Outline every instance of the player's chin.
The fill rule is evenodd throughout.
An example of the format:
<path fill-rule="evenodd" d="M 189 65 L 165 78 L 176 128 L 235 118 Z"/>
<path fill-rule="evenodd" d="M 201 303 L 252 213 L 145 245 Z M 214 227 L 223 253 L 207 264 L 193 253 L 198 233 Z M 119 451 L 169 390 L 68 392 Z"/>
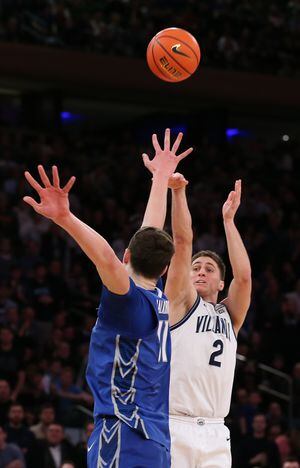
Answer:
<path fill-rule="evenodd" d="M 194 285 L 196 289 L 197 292 L 201 293 L 207 290 L 207 285 L 202 283 L 201 284 L 199 283 L 194 283 Z"/>

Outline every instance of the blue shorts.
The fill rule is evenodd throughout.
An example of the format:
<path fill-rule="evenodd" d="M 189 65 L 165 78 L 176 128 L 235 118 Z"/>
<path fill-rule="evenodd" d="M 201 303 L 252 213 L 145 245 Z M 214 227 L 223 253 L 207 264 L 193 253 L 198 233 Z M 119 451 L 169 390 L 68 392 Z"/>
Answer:
<path fill-rule="evenodd" d="M 87 458 L 88 468 L 170 468 L 170 454 L 167 448 L 152 440 L 147 439 L 140 433 L 127 425 L 117 418 L 113 417 L 101 418 L 97 420 L 95 428 L 88 441 Z"/>

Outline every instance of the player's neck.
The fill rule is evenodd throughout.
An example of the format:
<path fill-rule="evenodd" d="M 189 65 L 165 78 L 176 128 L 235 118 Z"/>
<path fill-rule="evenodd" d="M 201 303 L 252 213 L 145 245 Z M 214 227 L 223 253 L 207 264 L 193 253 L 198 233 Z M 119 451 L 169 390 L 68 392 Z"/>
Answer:
<path fill-rule="evenodd" d="M 202 295 L 202 299 L 206 302 L 209 302 L 215 304 L 218 302 L 218 294 L 210 294 L 203 296 Z"/>
<path fill-rule="evenodd" d="M 156 281 L 153 279 L 146 278 L 133 272 L 131 269 L 129 272 L 130 276 L 136 285 L 143 288 L 147 290 L 154 290 L 156 286 Z"/>

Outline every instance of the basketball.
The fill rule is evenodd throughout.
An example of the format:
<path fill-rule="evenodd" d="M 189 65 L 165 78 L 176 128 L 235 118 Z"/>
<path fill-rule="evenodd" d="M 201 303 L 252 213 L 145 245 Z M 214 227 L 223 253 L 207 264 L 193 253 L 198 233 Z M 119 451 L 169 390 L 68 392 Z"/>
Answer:
<path fill-rule="evenodd" d="M 196 70 L 199 64 L 201 56 L 200 48 L 198 43 L 194 36 L 187 31 L 180 28 L 172 27 L 163 30 L 156 34 L 149 43 L 147 50 L 147 59 L 148 65 L 152 72 L 159 78 L 165 81 L 172 82 L 180 82 L 190 77 Z"/>

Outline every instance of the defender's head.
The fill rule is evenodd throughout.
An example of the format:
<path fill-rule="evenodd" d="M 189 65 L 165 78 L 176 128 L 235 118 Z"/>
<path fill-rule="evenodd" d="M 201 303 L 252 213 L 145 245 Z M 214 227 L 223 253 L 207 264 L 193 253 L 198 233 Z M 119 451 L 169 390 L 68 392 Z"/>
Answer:
<path fill-rule="evenodd" d="M 209 299 L 214 295 L 223 290 L 226 268 L 224 263 L 220 256 L 214 252 L 209 250 L 202 250 L 195 254 L 192 258 L 191 273 L 192 281 L 197 291 L 202 297 Z"/>
<path fill-rule="evenodd" d="M 150 227 L 145 227 L 140 229 L 133 235 L 125 252 L 123 260 L 125 264 L 131 263 L 130 264 L 134 272 L 148 279 L 156 279 L 164 274 L 169 264 L 174 253 L 174 248 L 173 241 L 170 235 L 161 229 Z"/>

